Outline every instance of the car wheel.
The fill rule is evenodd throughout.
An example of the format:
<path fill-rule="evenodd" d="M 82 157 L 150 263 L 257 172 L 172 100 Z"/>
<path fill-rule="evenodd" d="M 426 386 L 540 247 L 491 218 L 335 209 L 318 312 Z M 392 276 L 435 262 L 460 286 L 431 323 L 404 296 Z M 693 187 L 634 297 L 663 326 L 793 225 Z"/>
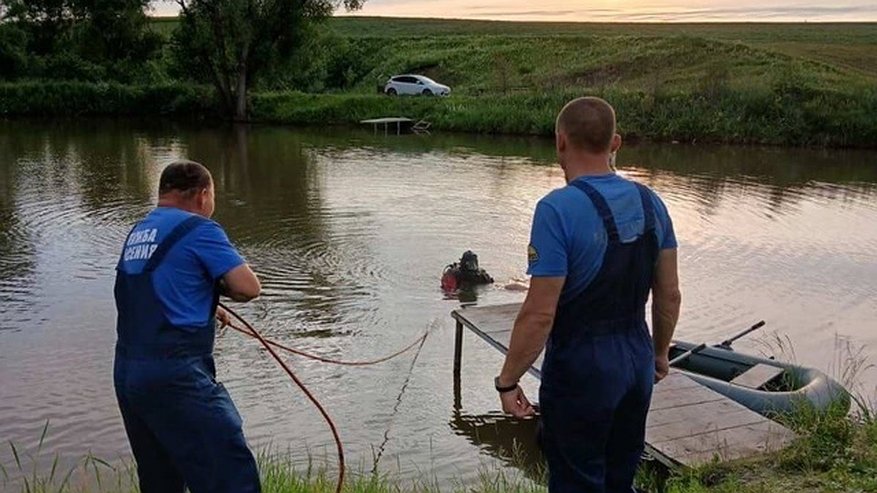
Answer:
<path fill-rule="evenodd" d="M 432 96 L 433 94 L 433 92 L 429 89 L 424 89 L 422 93 L 422 95 L 427 96 Z"/>
<path fill-rule="evenodd" d="M 395 88 L 390 88 L 385 92 L 390 96 L 396 96 L 397 94 L 397 92 Z"/>

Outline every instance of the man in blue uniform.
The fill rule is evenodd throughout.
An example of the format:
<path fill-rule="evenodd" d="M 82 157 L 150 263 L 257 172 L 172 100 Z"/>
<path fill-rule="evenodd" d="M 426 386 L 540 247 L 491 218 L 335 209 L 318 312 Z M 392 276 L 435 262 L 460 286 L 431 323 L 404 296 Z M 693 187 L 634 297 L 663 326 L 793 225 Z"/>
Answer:
<path fill-rule="evenodd" d="M 614 109 L 599 98 L 579 98 L 565 105 L 556 122 L 556 143 L 558 158 L 568 185 L 550 193 L 536 205 L 529 249 L 530 291 L 515 322 L 506 361 L 495 383 L 505 411 L 521 418 L 535 412 L 517 382 L 545 348 L 540 391 L 541 443 L 549 468 L 550 493 L 629 493 L 644 444 L 645 425 L 653 384 L 667 375 L 669 347 L 682 300 L 678 286 L 676 240 L 669 214 L 656 194 L 644 186 L 614 174 L 613 159 L 622 142 L 616 130 Z M 651 291 L 653 334 L 649 335 L 644 308 Z"/>
<path fill-rule="evenodd" d="M 115 295 L 118 314 L 114 382 L 121 413 L 137 465 L 141 493 L 182 493 L 186 487 L 192 493 L 239 493 L 260 491 L 258 469 L 243 436 L 241 419 L 223 384 L 216 382 L 213 349 L 216 317 L 226 321 L 228 315 L 216 309 L 220 293 L 240 302 L 258 297 L 261 287 L 256 276 L 229 241 L 221 226 L 209 219 L 214 211 L 214 184 L 208 169 L 198 163 L 180 160 L 164 169 L 160 179 L 158 206 L 136 225 L 126 238 L 117 268 Z"/>

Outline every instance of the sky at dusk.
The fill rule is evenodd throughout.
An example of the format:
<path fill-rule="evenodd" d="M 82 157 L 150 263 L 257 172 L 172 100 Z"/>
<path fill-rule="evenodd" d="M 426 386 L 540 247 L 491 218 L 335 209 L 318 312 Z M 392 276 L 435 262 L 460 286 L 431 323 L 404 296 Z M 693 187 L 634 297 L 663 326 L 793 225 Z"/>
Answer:
<path fill-rule="evenodd" d="M 755 0 L 695 0 L 691 1 L 671 0 L 493 0 L 367 0 L 364 8 L 353 15 L 409 17 L 436 17 L 493 20 L 583 21 L 683 22 L 724 21 L 776 22 L 785 21 L 801 22 L 854 21 L 877 21 L 877 0 L 838 0 L 834 1 L 790 0 L 759 1 Z M 176 15 L 175 3 L 167 1 L 154 2 L 152 15 Z"/>

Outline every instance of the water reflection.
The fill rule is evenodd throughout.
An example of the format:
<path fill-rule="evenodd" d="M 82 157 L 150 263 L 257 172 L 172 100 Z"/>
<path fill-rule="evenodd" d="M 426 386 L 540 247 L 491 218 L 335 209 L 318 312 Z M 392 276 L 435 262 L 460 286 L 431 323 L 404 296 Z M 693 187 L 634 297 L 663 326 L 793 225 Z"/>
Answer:
<path fill-rule="evenodd" d="M 325 401 L 341 429 L 352 461 L 373 464 L 375 451 L 380 449 L 380 467 L 414 477 L 427 468 L 442 481 L 476 476 L 485 451 L 501 465 L 514 465 L 510 436 L 524 443 L 532 431 L 491 414 L 497 407 L 491 379 L 502 363 L 497 352 L 472 340 L 465 341 L 465 407 L 454 408 L 452 377 L 453 326 L 447 313 L 461 303 L 488 304 L 521 301 L 523 294 L 498 287 L 523 274 L 533 204 L 547 191 L 564 183 L 550 140 L 442 135 L 387 138 L 337 128 L 309 130 L 265 126 L 207 127 L 164 122 L 80 121 L 0 123 L 0 437 L 33 447 L 47 418 L 55 431 L 49 452 L 76 457 L 87 449 L 107 459 L 128 454 L 109 379 L 113 339 L 112 277 L 119 245 L 131 224 L 153 205 L 160 169 L 175 158 L 204 161 L 217 181 L 217 217 L 262 277 L 266 295 L 241 311 L 279 342 L 338 357 L 365 360 L 410 342 L 432 321 L 439 322 L 415 366 L 406 357 L 381 367 L 353 371 L 294 359 L 294 367 Z M 642 145 L 625 147 L 619 158 L 622 172 L 656 187 L 671 209 L 679 236 L 685 310 L 678 334 L 690 340 L 717 342 L 756 319 L 767 319 L 773 329 L 791 338 L 801 363 L 827 368 L 833 358 L 826 350 L 838 336 L 865 346 L 872 357 L 877 349 L 877 227 L 877 152 Z M 331 444 L 312 409 L 249 341 L 228 334 L 217 341 L 219 373 L 239 404 L 250 440 L 318 455 Z M 438 281 L 444 266 L 470 248 L 499 284 L 446 299 Z M 0 446 L 0 463 L 9 464 L 8 452 Z"/>
<path fill-rule="evenodd" d="M 525 476 L 536 481 L 542 481 L 545 477 L 545 464 L 537 440 L 538 419 L 520 420 L 498 413 L 492 413 L 481 415 L 468 415 L 458 411 L 453 414 L 449 424 L 455 433 L 465 437 L 473 445 L 507 465 L 523 472 Z"/>
<path fill-rule="evenodd" d="M 34 246 L 16 210 L 14 189 L 18 180 L 18 170 L 12 166 L 0 166 L 0 253 L 0 318 L 12 318 L 20 309 L 21 304 L 25 303 L 30 293 L 26 288 L 28 278 L 32 275 L 34 267 L 33 262 Z M 0 162 L 9 162 L 17 151 L 16 147 L 18 143 L 13 141 L 9 135 L 0 134 Z M 0 320 L 0 330 L 11 330 L 15 328 L 11 322 Z"/>

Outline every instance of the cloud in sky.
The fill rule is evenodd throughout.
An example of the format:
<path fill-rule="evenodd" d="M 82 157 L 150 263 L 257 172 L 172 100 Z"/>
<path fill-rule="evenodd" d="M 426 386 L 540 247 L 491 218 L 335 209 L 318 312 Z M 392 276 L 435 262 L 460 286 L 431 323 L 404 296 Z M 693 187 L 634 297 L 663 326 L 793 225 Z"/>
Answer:
<path fill-rule="evenodd" d="M 840 0 L 831 2 L 808 0 L 776 0 L 767 4 L 762 0 L 607 0 L 542 0 L 536 4 L 531 0 L 367 0 L 364 8 L 353 15 L 366 15 L 412 17 L 435 17 L 504 20 L 581 21 L 691 22 L 704 21 L 811 21 L 877 21 L 877 0 Z M 177 9 L 172 2 L 160 1 L 153 4 L 155 15 L 176 15 Z"/>
<path fill-rule="evenodd" d="M 369 0 L 357 15 L 373 15 L 489 19 L 566 21 L 791 21 L 877 21 L 877 0 L 843 0 L 831 2 L 807 0 L 781 0 L 768 3 L 756 0 L 696 0 L 692 1 L 670 0 L 637 1 L 633 0 L 542 0 L 535 4 L 532 0 Z"/>

